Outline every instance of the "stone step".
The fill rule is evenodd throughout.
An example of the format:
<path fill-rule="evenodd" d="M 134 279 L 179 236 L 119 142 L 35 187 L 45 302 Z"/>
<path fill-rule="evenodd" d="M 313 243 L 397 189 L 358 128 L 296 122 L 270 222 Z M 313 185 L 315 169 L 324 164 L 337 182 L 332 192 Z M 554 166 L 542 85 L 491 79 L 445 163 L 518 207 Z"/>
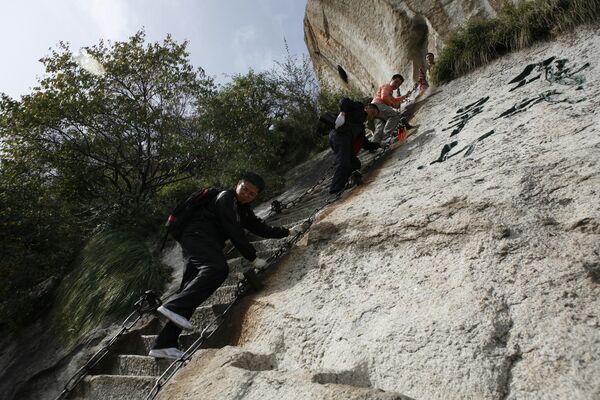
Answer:
<path fill-rule="evenodd" d="M 202 328 L 207 325 L 216 318 L 215 310 L 214 312 L 212 306 L 202 306 L 197 308 L 192 316 L 191 321 L 194 326 L 199 330 L 204 329 Z"/>
<path fill-rule="evenodd" d="M 251 265 L 249 261 L 248 261 L 242 257 L 234 257 L 236 258 L 228 259 L 227 262 L 229 268 L 230 274 L 242 274 L 244 270 L 248 269 Z"/>
<path fill-rule="evenodd" d="M 179 348 L 183 351 L 187 350 L 200 336 L 199 330 L 198 332 L 188 333 L 183 332 L 179 337 Z M 142 335 L 140 339 L 142 343 L 143 348 L 139 355 L 147 355 L 152 348 L 156 340 L 158 335 Z"/>
<path fill-rule="evenodd" d="M 298 209 L 305 208 L 313 208 L 321 203 L 322 197 L 321 195 L 326 192 L 325 187 L 320 187 L 322 188 L 317 188 L 303 199 L 301 203 L 295 205 L 295 206 L 283 211 L 288 213 Z"/>
<path fill-rule="evenodd" d="M 213 311 L 213 306 L 218 306 L 230 303 L 234 298 L 237 286 L 235 285 L 223 285 L 216 290 L 202 305 L 197 308 L 191 318 L 192 323 L 199 329 L 200 329 L 216 317 Z M 162 321 L 166 321 L 163 317 Z"/>
<path fill-rule="evenodd" d="M 252 242 L 252 244 L 255 248 L 259 254 L 266 253 L 270 253 L 277 250 L 288 238 L 283 238 L 281 239 L 266 239 L 258 241 Z"/>
<path fill-rule="evenodd" d="M 147 355 L 147 351 L 145 352 L 140 338 L 144 335 L 152 335 L 158 333 L 164 325 L 164 322 L 159 319 L 155 314 L 150 313 L 143 316 L 150 321 L 138 329 L 135 329 L 120 336 L 116 342 L 110 347 L 110 355 L 129 354 L 136 354 Z M 103 359 L 100 364 L 104 363 Z"/>
<path fill-rule="evenodd" d="M 192 323 L 196 326 L 197 330 L 193 332 L 184 331 L 180 337 L 180 348 L 186 348 L 195 341 L 201 331 L 211 322 L 217 317 L 213 311 L 213 306 L 220 308 L 224 307 L 221 302 L 227 299 L 228 302 L 232 300 L 236 286 L 222 286 L 204 304 L 196 309 L 191 319 Z M 126 355 L 147 355 L 155 340 L 158 334 L 166 322 L 164 318 L 156 318 L 155 330 L 145 330 L 143 334 L 135 333 L 129 334 L 124 338 L 113 346 L 112 350 L 113 354 Z"/>
<path fill-rule="evenodd" d="M 236 289 L 236 285 L 229 285 L 225 286 L 220 286 L 201 306 L 208 306 L 224 304 L 230 303 L 233 299 L 235 294 Z"/>
<path fill-rule="evenodd" d="M 320 198 L 318 203 L 317 201 L 314 206 L 308 207 L 304 207 L 293 210 L 287 214 L 283 214 L 282 216 L 288 224 L 295 224 L 303 222 L 307 218 L 317 209 L 321 208 L 326 202 L 329 197 L 329 193 Z"/>
<path fill-rule="evenodd" d="M 228 303 L 232 300 L 235 294 L 236 289 L 237 285 L 222 285 L 203 303 L 198 307 L 205 307 L 214 305 L 218 305 Z"/>
<path fill-rule="evenodd" d="M 225 286 L 237 285 L 237 284 L 243 277 L 243 276 L 242 272 L 230 272 L 227 277 L 223 284 Z"/>
<path fill-rule="evenodd" d="M 155 384 L 156 377 L 152 376 L 132 376 L 110 375 L 92 375 L 86 377 L 77 387 L 74 396 L 77 399 L 94 400 L 144 400 Z"/>
<path fill-rule="evenodd" d="M 268 223 L 274 226 L 283 226 L 291 228 L 291 225 L 283 224 L 279 222 L 276 222 L 278 215 L 286 215 L 294 212 L 300 209 L 311 208 L 318 206 L 321 202 L 321 194 L 326 191 L 320 188 L 319 189 L 306 196 L 301 202 L 289 208 L 284 209 L 280 214 L 274 214 L 268 221 Z"/>
<path fill-rule="evenodd" d="M 277 216 L 277 223 L 288 226 L 293 226 L 297 224 L 303 223 L 318 207 L 314 207 L 316 208 L 296 210 L 294 212 L 287 214 L 281 214 Z M 325 203 L 328 197 L 324 197 L 322 203 Z"/>
<path fill-rule="evenodd" d="M 141 340 L 143 348 L 142 349 L 139 353 L 143 355 L 147 355 L 152 348 L 158 336 L 159 335 L 141 335 Z"/>
<path fill-rule="evenodd" d="M 138 355 L 129 354 L 125 355 L 116 355 L 110 358 L 100 366 L 96 367 L 92 373 L 94 375 L 108 375 L 131 376 L 160 376 L 172 362 L 172 360 L 164 359 L 158 359 L 144 355 Z"/>

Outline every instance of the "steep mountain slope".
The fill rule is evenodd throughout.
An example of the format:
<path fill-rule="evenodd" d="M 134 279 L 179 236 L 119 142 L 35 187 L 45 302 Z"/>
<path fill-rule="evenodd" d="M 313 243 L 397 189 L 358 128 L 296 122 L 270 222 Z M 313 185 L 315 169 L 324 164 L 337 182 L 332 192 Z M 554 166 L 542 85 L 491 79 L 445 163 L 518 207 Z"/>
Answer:
<path fill-rule="evenodd" d="M 445 1 L 423 0 L 384 0 L 368 2 L 352 0 L 308 0 L 304 22 L 305 41 L 319 80 L 335 87 L 344 87 L 346 82 L 365 91 L 370 91 L 382 83 L 388 81 L 394 73 L 402 73 L 409 83 L 416 77 L 427 52 L 438 53 L 451 32 L 461 26 L 471 17 L 491 18 L 495 16 L 503 2 L 498 0 L 455 0 Z"/>
<path fill-rule="evenodd" d="M 239 332 L 234 332 L 231 346 L 199 353 L 163 392 L 160 399 L 390 399 L 405 396 L 416 399 L 585 399 L 600 398 L 600 84 L 600 30 L 583 29 L 575 34 L 505 57 L 476 72 L 432 91 L 428 98 L 415 105 L 413 123 L 421 126 L 362 186 L 325 211 L 302 243 L 280 264 L 262 292 L 247 299 L 240 309 Z M 507 83 L 520 75 L 527 75 L 512 84 Z"/>

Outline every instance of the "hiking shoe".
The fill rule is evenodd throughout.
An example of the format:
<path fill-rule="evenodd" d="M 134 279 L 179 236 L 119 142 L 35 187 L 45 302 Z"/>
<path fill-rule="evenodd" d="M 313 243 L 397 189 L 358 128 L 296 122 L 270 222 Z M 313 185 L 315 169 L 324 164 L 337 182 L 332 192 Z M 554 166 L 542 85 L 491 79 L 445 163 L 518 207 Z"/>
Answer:
<path fill-rule="evenodd" d="M 174 324 L 180 328 L 186 330 L 194 330 L 195 328 L 193 324 L 189 320 L 178 314 L 177 314 L 161 305 L 156 311 L 163 316 L 168 319 Z"/>
<path fill-rule="evenodd" d="M 335 192 L 330 192 L 330 194 L 328 198 L 327 199 L 326 204 L 330 204 L 338 200 L 341 196 L 343 192 L 343 188 L 342 190 Z"/>
<path fill-rule="evenodd" d="M 353 184 L 357 186 L 362 184 L 363 183 L 362 178 L 362 174 L 358 171 L 353 171 L 351 177 Z"/>
<path fill-rule="evenodd" d="M 157 358 L 172 359 L 180 359 L 184 354 L 184 352 L 174 347 L 170 347 L 172 348 L 152 349 L 151 349 L 148 355 L 151 357 Z"/>

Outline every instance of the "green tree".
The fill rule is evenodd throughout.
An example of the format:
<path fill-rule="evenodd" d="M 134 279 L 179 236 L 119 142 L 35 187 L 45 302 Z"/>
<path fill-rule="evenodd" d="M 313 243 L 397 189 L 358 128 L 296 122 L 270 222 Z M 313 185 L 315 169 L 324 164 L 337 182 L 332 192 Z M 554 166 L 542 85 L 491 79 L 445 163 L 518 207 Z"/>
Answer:
<path fill-rule="evenodd" d="M 317 126 L 320 109 L 318 101 L 319 95 L 319 87 L 308 56 L 297 57 L 290 54 L 285 42 L 286 56 L 282 61 L 276 62 L 276 67 L 270 72 L 279 89 L 285 115 L 275 123 L 274 129 L 282 135 L 281 164 L 284 169 L 303 161 L 316 150 L 321 150 L 327 142 L 317 130 Z"/>
<path fill-rule="evenodd" d="M 0 290 L 0 320 L 14 328 L 29 320 L 47 304 L 44 300 L 56 284 L 72 267 L 72 261 L 94 231 L 107 226 L 116 229 L 145 224 L 143 234 L 147 236 L 149 227 L 155 228 L 149 211 L 157 191 L 191 178 L 200 170 L 215 168 L 214 142 L 198 128 L 197 108 L 201 98 L 214 95 L 215 86 L 201 69 L 196 70 L 190 65 L 185 43 L 177 44 L 169 36 L 161 43 L 144 43 L 145 36 L 142 30 L 127 41 L 108 44 L 102 42 L 86 49 L 103 67 L 105 74 L 92 74 L 78 65 L 67 44 L 62 43 L 42 60 L 46 72 L 33 91 L 17 100 L 4 95 L 0 99 L 0 232 L 1 241 L 0 276 L 4 284 Z M 127 264 L 127 256 L 122 256 L 122 262 Z"/>
<path fill-rule="evenodd" d="M 4 97 L 0 109 L 7 124 L 0 129 L 3 138 L 13 144 L 8 150 L 9 157 L 13 147 L 26 148 L 47 171 L 49 175 L 60 178 L 65 193 L 72 201 L 79 201 L 83 209 L 96 211 L 97 220 L 106 220 L 106 216 L 136 217 L 143 213 L 153 195 L 164 186 L 183 179 L 189 179 L 196 171 L 212 164 L 211 140 L 196 128 L 196 108 L 200 98 L 211 95 L 214 85 L 201 69 L 194 70 L 188 61 L 187 43 L 178 44 L 168 37 L 161 43 L 144 44 L 145 34 L 141 31 L 126 41 L 106 45 L 102 42 L 86 49 L 102 64 L 106 72 L 102 77 L 88 72 L 76 63 L 67 44 L 62 43 L 46 57 L 41 60 L 46 70 L 46 75 L 32 93 L 16 101 Z"/>
<path fill-rule="evenodd" d="M 0 328 L 14 329 L 39 315 L 60 278 L 67 269 L 81 243 L 82 228 L 72 214 L 68 204 L 57 195 L 54 181 L 46 176 L 45 171 L 36 164 L 28 161 L 27 156 L 23 155 L 15 161 L 4 160 L 0 165 L 0 251 L 0 279 L 3 283 L 0 287 Z"/>
<path fill-rule="evenodd" d="M 199 107 L 200 112 L 199 120 L 202 131 L 209 132 L 220 156 L 219 169 L 215 177 L 218 182 L 229 183 L 238 176 L 242 171 L 251 169 L 264 173 L 276 166 L 280 143 L 280 136 L 273 132 L 271 127 L 275 121 L 281 118 L 285 115 L 281 99 L 281 93 L 276 82 L 269 73 L 265 72 L 258 73 L 251 70 L 247 73 L 235 75 L 230 83 L 223 85 L 214 96 L 204 98 Z"/>
<path fill-rule="evenodd" d="M 204 98 L 200 106 L 200 119 L 203 131 L 211 133 L 219 148 L 219 153 L 222 157 L 221 171 L 218 175 L 218 182 L 229 182 L 245 170 L 252 169 L 264 174 L 270 182 L 282 183 L 281 176 L 286 170 L 303 161 L 316 150 L 321 150 L 326 144 L 326 140 L 317 130 L 319 110 L 319 88 L 308 57 L 300 58 L 290 55 L 288 51 L 284 60 L 275 63 L 274 68 L 264 72 L 249 71 L 248 73 L 235 75 L 230 82 L 220 87 L 215 96 Z"/>

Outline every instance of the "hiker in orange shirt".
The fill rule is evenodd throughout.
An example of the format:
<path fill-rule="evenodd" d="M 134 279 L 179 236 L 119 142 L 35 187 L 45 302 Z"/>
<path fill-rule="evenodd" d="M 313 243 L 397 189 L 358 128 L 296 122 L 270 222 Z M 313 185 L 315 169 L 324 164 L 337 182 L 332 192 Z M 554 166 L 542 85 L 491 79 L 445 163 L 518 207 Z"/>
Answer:
<path fill-rule="evenodd" d="M 379 113 L 374 124 L 374 133 L 372 141 L 379 142 L 385 137 L 391 137 L 396 131 L 399 125 L 404 124 L 408 129 L 412 128 L 405 120 L 400 111 L 401 103 L 405 101 L 407 96 L 394 97 L 393 91 L 399 88 L 404 81 L 403 75 L 398 74 L 394 74 L 389 84 L 385 84 L 379 87 L 372 101 L 379 109 Z"/>

